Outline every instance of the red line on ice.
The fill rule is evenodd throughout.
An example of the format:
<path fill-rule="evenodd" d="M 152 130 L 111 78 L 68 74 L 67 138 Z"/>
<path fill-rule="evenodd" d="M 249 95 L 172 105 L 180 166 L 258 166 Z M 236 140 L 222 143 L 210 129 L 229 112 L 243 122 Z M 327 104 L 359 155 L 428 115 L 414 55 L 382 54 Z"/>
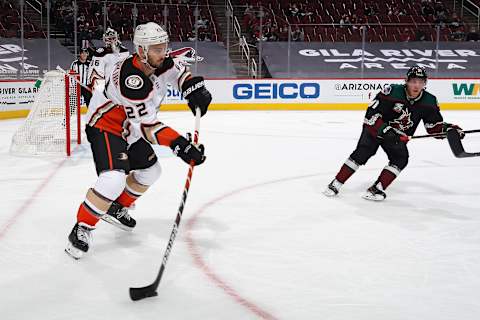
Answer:
<path fill-rule="evenodd" d="M 65 159 L 60 162 L 57 165 L 50 173 L 35 190 L 31 196 L 23 202 L 22 206 L 18 209 L 16 211 L 7 221 L 7 223 L 0 228 L 0 240 L 6 235 L 8 231 L 28 209 L 38 196 L 52 179 L 67 159 Z"/>
<path fill-rule="evenodd" d="M 217 274 L 215 272 L 204 260 L 196 243 L 192 235 L 192 231 L 194 228 L 199 216 L 203 213 L 210 207 L 223 200 L 242 192 L 251 190 L 263 186 L 311 177 L 318 175 L 319 174 L 308 174 L 310 175 L 305 175 L 274 180 L 243 187 L 224 194 L 214 199 L 203 205 L 200 209 L 196 211 L 186 224 L 186 240 L 189 251 L 193 258 L 195 266 L 199 268 L 216 286 L 220 288 L 235 301 L 249 310 L 256 315 L 264 319 L 273 320 L 278 318 L 266 311 L 253 302 L 243 297 L 230 285 Z"/>

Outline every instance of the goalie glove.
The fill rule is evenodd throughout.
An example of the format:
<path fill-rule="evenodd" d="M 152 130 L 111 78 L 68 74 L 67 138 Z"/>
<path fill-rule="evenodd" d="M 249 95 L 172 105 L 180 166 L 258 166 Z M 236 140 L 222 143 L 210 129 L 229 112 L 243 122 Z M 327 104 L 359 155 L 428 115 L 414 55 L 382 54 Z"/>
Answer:
<path fill-rule="evenodd" d="M 197 76 L 198 77 L 193 77 L 186 80 L 184 82 L 182 85 L 182 92 L 183 98 L 188 99 L 188 105 L 194 114 L 195 114 L 197 107 L 200 108 L 201 116 L 205 115 L 208 109 L 208 107 L 212 99 L 210 92 L 205 88 L 204 79 L 205 78 Z"/>
<path fill-rule="evenodd" d="M 200 165 L 205 161 L 206 157 L 204 154 L 204 147 L 202 144 L 196 145 L 184 137 L 180 136 L 171 142 L 170 147 L 175 155 L 179 156 L 185 163 L 190 164 L 193 160 L 193 165 Z"/>

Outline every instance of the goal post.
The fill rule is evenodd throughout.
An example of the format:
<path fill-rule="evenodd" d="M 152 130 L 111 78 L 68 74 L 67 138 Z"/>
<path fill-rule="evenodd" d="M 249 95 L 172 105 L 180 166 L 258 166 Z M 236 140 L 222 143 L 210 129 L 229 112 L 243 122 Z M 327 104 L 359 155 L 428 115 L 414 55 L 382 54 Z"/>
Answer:
<path fill-rule="evenodd" d="M 78 82 L 78 75 L 72 72 L 68 75 L 58 71 L 54 70 L 46 73 L 39 89 L 27 118 L 14 134 L 10 150 L 12 154 L 21 155 L 58 155 L 65 154 L 71 156 L 71 143 L 81 144 L 80 91 L 80 86 Z"/>

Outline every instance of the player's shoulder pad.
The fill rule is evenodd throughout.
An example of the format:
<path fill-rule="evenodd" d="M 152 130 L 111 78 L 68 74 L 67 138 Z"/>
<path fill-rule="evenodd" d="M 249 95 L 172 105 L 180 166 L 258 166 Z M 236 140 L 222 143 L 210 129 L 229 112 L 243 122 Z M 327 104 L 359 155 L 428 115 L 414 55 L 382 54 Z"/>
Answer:
<path fill-rule="evenodd" d="M 385 95 L 390 95 L 390 94 L 392 90 L 392 85 L 385 85 L 381 91 L 382 94 Z"/>
<path fill-rule="evenodd" d="M 104 47 L 99 47 L 101 48 L 97 48 L 94 53 L 94 57 L 98 57 L 99 58 L 103 57 L 108 54 L 111 53 L 111 49 L 110 51 L 109 49 Z"/>
<path fill-rule="evenodd" d="M 394 84 L 387 84 L 389 85 L 385 85 L 381 91 L 382 94 L 386 96 L 394 95 L 394 94 L 399 92 L 403 90 L 403 86 L 402 85 Z"/>
<path fill-rule="evenodd" d="M 159 76 L 169 70 L 174 67 L 175 64 L 173 59 L 170 57 L 166 57 L 163 62 L 161 66 L 155 70 L 155 75 L 158 76 Z"/>
<path fill-rule="evenodd" d="M 434 107 L 438 107 L 438 102 L 436 96 L 425 90 L 424 90 L 422 98 L 422 104 L 423 104 Z"/>
<path fill-rule="evenodd" d="M 134 66 L 133 61 L 134 57 L 130 57 L 125 60 L 122 65 L 120 72 L 120 90 L 122 95 L 126 98 L 130 100 L 145 100 L 149 95 L 153 89 L 153 85 L 150 79 L 140 70 Z"/>

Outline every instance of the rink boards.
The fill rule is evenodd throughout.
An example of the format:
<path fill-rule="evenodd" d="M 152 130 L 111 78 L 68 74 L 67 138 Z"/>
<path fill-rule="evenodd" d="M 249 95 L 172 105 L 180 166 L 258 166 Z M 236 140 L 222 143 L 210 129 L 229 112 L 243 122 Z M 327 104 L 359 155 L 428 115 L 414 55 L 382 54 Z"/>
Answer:
<path fill-rule="evenodd" d="M 211 91 L 213 99 L 210 109 L 215 110 L 364 110 L 372 98 L 387 85 L 393 83 L 403 83 L 404 79 L 344 79 L 335 78 L 331 79 L 206 79 L 206 86 Z M 480 79 L 430 79 L 427 84 L 427 90 L 436 96 L 442 110 L 480 110 Z M 27 115 L 37 92 L 34 88 L 35 81 L 19 81 L 1 80 L 0 85 L 0 119 L 23 117 Z M 178 90 L 170 88 L 161 109 L 166 111 L 177 110 L 187 110 L 186 103 Z"/>

